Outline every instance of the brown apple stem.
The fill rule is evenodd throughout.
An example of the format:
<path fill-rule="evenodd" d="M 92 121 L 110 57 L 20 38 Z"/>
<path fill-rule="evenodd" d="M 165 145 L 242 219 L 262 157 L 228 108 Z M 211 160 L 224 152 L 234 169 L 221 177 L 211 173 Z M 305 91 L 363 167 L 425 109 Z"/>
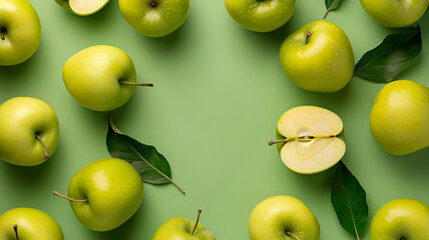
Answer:
<path fill-rule="evenodd" d="M 290 141 L 290 139 L 285 138 L 287 139 L 277 140 L 272 140 L 268 142 L 268 145 L 271 146 L 278 143 L 284 143 Z"/>
<path fill-rule="evenodd" d="M 329 13 L 331 9 L 329 8 L 325 13 L 323 17 L 324 20 L 328 14 Z"/>
<path fill-rule="evenodd" d="M 38 134 L 36 134 L 37 141 L 38 139 L 41 143 L 44 149 L 45 153 L 44 159 L 48 159 L 50 157 L 46 146 L 45 144 Z"/>
<path fill-rule="evenodd" d="M 148 0 L 149 4 L 153 7 L 156 7 L 156 3 L 152 0 Z"/>
<path fill-rule="evenodd" d="M 153 84 L 149 83 L 150 84 L 140 83 L 135 83 L 122 81 L 118 81 L 122 84 L 131 85 L 138 86 L 142 86 L 153 87 Z"/>
<path fill-rule="evenodd" d="M 289 231 L 287 229 L 286 234 L 287 235 L 295 239 L 295 240 L 299 240 L 300 239 Z"/>
<path fill-rule="evenodd" d="M 195 224 L 195 225 L 191 234 L 194 234 L 196 230 L 199 223 L 199 221 L 202 210 L 200 210 L 202 209 L 198 210 L 197 218 Z"/>
<path fill-rule="evenodd" d="M 305 41 L 305 45 L 307 45 L 310 41 L 312 33 L 309 31 L 307 31 Z"/>
<path fill-rule="evenodd" d="M 16 223 L 14 226 L 13 224 L 14 233 L 15 231 L 16 240 L 19 240 L 18 231 L 18 226 Z"/>
<path fill-rule="evenodd" d="M 5 40 L 5 35 L 7 31 L 5 28 L 2 28 L 1 31 L 1 39 L 4 40 Z"/>
<path fill-rule="evenodd" d="M 70 201 L 80 203 L 84 202 L 88 202 L 88 199 L 79 200 L 73 199 L 70 198 L 63 195 L 59 193 L 55 190 L 53 193 L 53 195 L 55 195 L 63 198 Z"/>

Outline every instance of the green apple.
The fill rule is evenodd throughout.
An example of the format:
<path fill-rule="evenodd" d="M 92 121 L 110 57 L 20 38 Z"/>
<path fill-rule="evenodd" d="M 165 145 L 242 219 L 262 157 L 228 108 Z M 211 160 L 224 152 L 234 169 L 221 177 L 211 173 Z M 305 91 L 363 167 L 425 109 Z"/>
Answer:
<path fill-rule="evenodd" d="M 373 136 L 382 148 L 389 153 L 395 155 L 402 155 L 414 152 L 429 146 L 429 89 L 425 86 L 416 82 L 405 80 L 401 80 L 392 82 L 383 87 L 381 91 L 377 94 L 370 116 L 370 128 Z"/>
<path fill-rule="evenodd" d="M 426 10 L 429 4 L 429 0 L 360 0 L 362 6 L 371 18 L 383 26 L 396 28 L 409 26 L 415 23 L 422 17 Z"/>
<path fill-rule="evenodd" d="M 63 68 L 62 74 L 65 86 L 74 99 L 86 108 L 97 111 L 109 111 L 118 108 L 127 102 L 133 94 L 136 86 L 152 86 L 152 84 L 137 84 L 136 70 L 130 57 L 125 52 L 118 48 L 111 46 L 103 45 L 99 45 L 84 49 L 73 56 L 66 62 Z"/>
<path fill-rule="evenodd" d="M 297 86 L 303 89 L 310 91 L 328 93 L 337 91 L 345 87 L 352 77 L 354 72 L 354 57 L 352 48 L 349 39 L 343 30 L 334 23 L 327 21 L 317 21 L 306 25 L 294 32 L 284 40 L 281 46 L 279 56 L 280 63 L 284 71 L 290 80 Z"/>
<path fill-rule="evenodd" d="M 307 206 L 299 200 L 290 196 L 276 196 L 264 200 L 255 207 L 250 216 L 248 225 L 250 240 L 320 240 L 320 226 L 315 216 Z"/>
<path fill-rule="evenodd" d="M 203 225 L 199 224 L 199 220 L 201 212 L 199 209 L 198 216 L 196 222 L 185 218 L 178 217 L 170 219 L 163 223 L 157 230 L 153 236 L 151 240 L 216 240 L 215 236 L 207 229 Z"/>
<path fill-rule="evenodd" d="M 90 229 L 96 231 L 108 231 L 117 228 L 134 215 L 139 208 L 141 204 L 143 196 L 143 183 L 140 176 L 132 165 L 123 160 L 115 158 L 108 158 L 98 160 L 88 164 L 77 172 L 72 178 L 69 185 L 68 194 L 68 198 L 54 191 L 54 195 L 68 199 L 77 219 L 85 226 Z"/>
<path fill-rule="evenodd" d="M 183 25 L 187 17 L 190 6 L 190 0 L 119 0 L 120 11 L 128 23 L 137 31 L 141 34 L 148 37 L 163 37 L 173 32 Z"/>
<path fill-rule="evenodd" d="M 343 123 L 339 116 L 328 110 L 319 107 L 309 106 L 302 106 L 293 108 L 284 113 L 279 119 L 277 125 L 277 141 L 269 141 L 269 145 L 277 144 L 281 159 L 288 168 L 295 172 L 303 174 L 311 174 L 323 171 L 333 166 L 341 160 L 345 153 L 346 147 L 343 137 Z"/>
<path fill-rule="evenodd" d="M 232 18 L 241 26 L 249 30 L 257 32 L 269 32 L 279 28 L 288 22 L 288 21 L 292 16 L 294 12 L 296 0 L 224 0 L 225 7 Z"/>
<path fill-rule="evenodd" d="M 28 97 L 15 97 L 3 103 L 0 107 L 0 158 L 9 163 L 20 166 L 35 166 L 45 162 L 48 158 L 54 154 L 57 146 L 59 134 L 59 125 L 57 116 L 54 110 L 46 103 L 40 99 Z"/>
<path fill-rule="evenodd" d="M 60 6 L 76 15 L 83 16 L 87 16 L 95 13 L 101 10 L 110 0 L 55 0 Z"/>
<path fill-rule="evenodd" d="M 9 66 L 19 64 L 29 59 L 37 51 L 41 38 L 41 27 L 39 18 L 37 12 L 27 0 L 0 0 L 0 66 Z"/>
<path fill-rule="evenodd" d="M 62 230 L 56 221 L 50 216 L 44 212 L 36 209 L 30 208 L 16 208 L 8 211 L 0 215 L 0 239 L 5 240 L 19 240 L 17 239 L 26 240 L 64 240 L 64 236 Z"/>
<path fill-rule="evenodd" d="M 429 239 L 429 206 L 420 201 L 412 199 L 396 199 L 387 203 L 378 210 L 372 221 L 370 231 L 370 240 L 425 240 Z"/>

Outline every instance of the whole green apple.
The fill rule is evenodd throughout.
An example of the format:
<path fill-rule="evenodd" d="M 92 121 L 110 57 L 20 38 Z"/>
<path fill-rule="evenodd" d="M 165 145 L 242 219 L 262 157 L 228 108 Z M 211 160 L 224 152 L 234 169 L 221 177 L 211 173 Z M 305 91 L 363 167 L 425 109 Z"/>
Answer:
<path fill-rule="evenodd" d="M 134 92 L 136 86 L 152 86 L 152 84 L 137 84 L 136 81 L 137 80 L 135 68 L 131 58 L 125 52 L 118 48 L 112 46 L 102 45 L 87 48 L 79 52 L 73 56 L 65 63 L 62 73 L 64 83 L 67 89 L 74 99 L 86 108 L 97 111 L 109 111 L 118 108 L 127 102 L 131 97 Z"/>
<path fill-rule="evenodd" d="M 173 32 L 183 25 L 187 17 L 190 6 L 190 0 L 120 0 L 119 3 L 121 13 L 128 23 L 137 31 L 141 34 L 148 37 L 163 37 Z"/>
<path fill-rule="evenodd" d="M 241 26 L 249 30 L 257 32 L 269 32 L 279 28 L 288 22 L 294 12 L 296 0 L 224 0 L 225 7 L 232 18 Z"/>
<path fill-rule="evenodd" d="M 57 146 L 59 134 L 59 125 L 57 116 L 54 110 L 46 103 L 40 99 L 28 97 L 15 97 L 3 103 L 0 107 L 0 158 L 9 163 L 20 166 L 35 166 L 45 162 L 48 158 L 54 154 Z"/>
<path fill-rule="evenodd" d="M 87 16 L 95 13 L 101 10 L 110 0 L 55 0 L 60 6 L 74 14 L 78 15 L 79 16 Z"/>
<path fill-rule="evenodd" d="M 215 236 L 207 229 L 203 225 L 199 224 L 199 220 L 201 212 L 199 209 L 198 216 L 196 222 L 185 218 L 178 217 L 170 219 L 163 223 L 157 230 L 153 236 L 151 240 L 216 240 Z"/>
<path fill-rule="evenodd" d="M 250 216 L 248 225 L 250 240 L 293 240 L 320 240 L 320 226 L 315 216 L 307 206 L 299 200 L 290 196 L 276 196 L 264 200 L 255 207 Z"/>
<path fill-rule="evenodd" d="M 69 200 L 71 206 L 77 219 L 85 226 L 90 229 L 96 231 L 108 231 L 117 228 L 134 215 L 139 208 L 141 204 L 143 196 L 143 183 L 140 176 L 132 165 L 123 160 L 115 158 L 107 158 L 94 161 L 81 169 L 73 176 L 70 182 L 68 192 L 68 198 L 54 191 L 54 194 Z"/>
<path fill-rule="evenodd" d="M 429 4 L 429 0 L 375 0 L 360 0 L 362 6 L 371 18 L 383 26 L 395 28 L 410 26 L 416 22 L 422 17 L 426 10 Z"/>
<path fill-rule="evenodd" d="M 0 0 L 0 66 L 9 66 L 19 64 L 29 59 L 36 51 L 39 45 L 41 37 L 41 27 L 39 18 L 37 12 L 27 0 Z"/>
<path fill-rule="evenodd" d="M 387 203 L 378 210 L 372 221 L 370 231 L 370 240 L 425 240 L 429 239 L 429 206 L 420 201 L 412 199 L 396 199 Z"/>
<path fill-rule="evenodd" d="M 16 208 L 8 211 L 0 215 L 0 239 L 5 240 L 19 240 L 17 239 L 26 240 L 64 240 L 64 236 L 62 230 L 56 221 L 50 216 L 44 212 L 36 209 L 30 208 Z"/>
<path fill-rule="evenodd" d="M 281 66 L 291 81 L 300 88 L 310 91 L 327 93 L 331 92 L 335 92 L 345 87 L 352 77 L 354 72 L 354 60 L 353 51 L 349 39 L 343 30 L 334 23 L 327 21 L 317 21 L 306 25 L 294 32 L 286 38 L 281 46 L 279 57 Z"/>
<path fill-rule="evenodd" d="M 382 148 L 389 153 L 395 155 L 402 155 L 414 152 L 429 146 L 429 89 L 425 86 L 419 83 L 407 80 L 401 80 L 392 82 L 383 87 L 381 91 L 377 94 L 370 116 L 370 128 L 373 136 Z"/>
<path fill-rule="evenodd" d="M 269 145 L 277 144 L 280 156 L 284 164 L 293 171 L 302 174 L 312 174 L 320 172 L 330 168 L 339 162 L 344 155 L 346 150 L 346 146 L 343 137 L 343 123 L 339 116 L 329 110 L 318 107 L 310 106 L 299 106 L 291 109 L 287 111 L 279 118 L 276 130 L 277 140 L 269 142 Z"/>

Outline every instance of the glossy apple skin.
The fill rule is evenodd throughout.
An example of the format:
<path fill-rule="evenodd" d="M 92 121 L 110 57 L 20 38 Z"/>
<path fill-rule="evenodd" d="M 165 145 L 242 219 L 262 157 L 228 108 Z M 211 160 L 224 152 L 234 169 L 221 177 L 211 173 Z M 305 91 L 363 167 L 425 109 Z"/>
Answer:
<path fill-rule="evenodd" d="M 327 21 L 317 21 L 306 25 L 294 32 L 286 38 L 281 46 L 279 56 L 280 64 L 290 80 L 297 86 L 308 91 L 328 93 L 337 91 L 346 86 L 353 76 L 354 68 L 354 57 L 352 48 L 349 39 L 343 30 L 334 23 Z M 311 33 L 307 45 L 306 42 L 307 32 Z"/>
<path fill-rule="evenodd" d="M 407 80 L 398 80 L 390 83 L 383 87 L 376 97 L 370 116 L 370 128 L 373 136 L 382 148 L 389 153 L 395 155 L 402 155 L 414 152 L 429 146 L 429 89 L 425 86 L 419 83 Z"/>
<path fill-rule="evenodd" d="M 8 211 L 0 215 L 0 239 L 5 240 L 16 240 L 15 233 L 13 227 L 15 224 L 19 227 L 17 229 L 18 231 L 19 239 L 26 240 L 64 240 L 64 236 L 62 230 L 56 221 L 46 213 L 36 209 L 28 208 L 16 208 Z"/>
<path fill-rule="evenodd" d="M 54 153 L 58 144 L 59 132 L 59 125 L 57 116 L 54 110 L 46 103 L 40 99 L 28 97 L 15 97 L 3 103 L 0 107 L 0 158 L 9 163 L 20 166 L 35 166 L 41 164 L 46 161 L 45 156 L 45 151 L 41 142 L 36 137 L 36 133 L 42 139 L 51 157 Z"/>
<path fill-rule="evenodd" d="M 41 37 L 41 27 L 39 18 L 37 13 L 33 6 L 26 0 L 0 0 L 0 66 L 7 66 L 16 65 L 26 61 L 35 53 L 39 45 Z M 2 40 L 1 33 L 2 28 L 6 30 L 5 36 Z"/>
<path fill-rule="evenodd" d="M 288 231 L 295 235 L 300 240 L 320 240 L 320 226 L 315 216 L 307 206 L 299 200 L 290 196 L 276 196 L 264 200 L 255 207 L 250 216 L 248 225 L 250 240 L 290 240 L 294 239 L 286 235 L 286 231 Z"/>
<path fill-rule="evenodd" d="M 370 230 L 370 240 L 388 240 L 395 239 L 399 240 L 403 239 L 410 240 L 425 240 L 429 239 L 429 206 L 420 201 L 412 199 L 396 199 L 387 203 L 378 210 L 373 219 Z"/>
<path fill-rule="evenodd" d="M 402 1 L 394 0 L 360 0 L 362 6 L 371 18 L 380 24 L 387 27 L 396 28 L 409 26 L 415 23 L 422 17 L 426 10 L 429 4 L 429 0 L 400 0 Z"/>
<path fill-rule="evenodd" d="M 137 78 L 135 68 L 131 58 L 125 52 L 118 48 L 111 46 L 103 45 L 99 45 L 84 49 L 73 56 L 65 63 L 62 73 L 64 83 L 67 89 L 74 99 L 86 108 L 97 111 L 110 111 L 122 106 L 130 99 L 134 92 L 136 86 L 121 84 L 118 82 L 121 80 L 127 82 L 135 83 Z"/>
<path fill-rule="evenodd" d="M 215 236 L 207 229 L 202 225 L 198 224 L 197 228 L 194 234 L 191 234 L 193 229 L 195 225 L 194 221 L 188 219 L 177 217 L 179 218 L 173 218 L 168 220 L 161 225 L 157 230 L 153 236 L 151 240 L 216 240 Z"/>
<path fill-rule="evenodd" d="M 163 37 L 173 32 L 183 25 L 187 17 L 190 6 L 190 0 L 151 0 L 156 6 L 152 6 L 149 0 L 120 0 L 119 3 L 121 13 L 128 23 L 137 31 L 141 34 L 148 37 Z"/>
<path fill-rule="evenodd" d="M 241 26 L 249 30 L 257 32 L 269 32 L 277 29 L 287 23 L 294 13 L 296 0 L 267 0 L 263 1 L 257 0 L 224 0 L 225 7 L 232 18 Z"/>
<path fill-rule="evenodd" d="M 79 203 L 70 201 L 71 206 L 77 219 L 85 226 L 90 229 L 96 231 L 108 231 L 117 228 L 134 215 L 139 208 L 141 204 L 143 196 L 143 183 L 140 176 L 132 165 L 123 160 L 115 158 L 107 158 L 94 161 L 81 169 L 72 177 L 69 186 L 68 194 L 69 198 L 79 200 L 88 199 L 88 202 Z"/>

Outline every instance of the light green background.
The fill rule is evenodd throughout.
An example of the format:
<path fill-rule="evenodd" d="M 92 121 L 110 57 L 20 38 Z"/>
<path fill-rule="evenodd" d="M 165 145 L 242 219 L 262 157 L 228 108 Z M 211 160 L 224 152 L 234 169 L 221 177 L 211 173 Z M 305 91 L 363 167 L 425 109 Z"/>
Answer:
<path fill-rule="evenodd" d="M 30 96 L 43 99 L 56 110 L 60 123 L 60 139 L 58 148 L 53 158 L 41 166 L 29 168 L 17 167 L 0 161 L 0 213 L 15 207 L 34 207 L 47 212 L 60 223 L 67 239 L 76 240 L 150 239 L 158 226 L 168 219 L 179 216 L 194 219 L 198 208 L 204 209 L 201 223 L 211 230 L 219 240 L 248 239 L 247 222 L 252 209 L 262 200 L 275 195 L 286 194 L 299 198 L 315 213 L 321 225 L 322 239 L 353 239 L 340 226 L 330 202 L 330 186 L 334 173 L 332 169 L 320 174 L 307 176 L 295 174 L 283 165 L 274 147 L 267 147 L 267 141 L 274 138 L 277 119 L 285 111 L 298 105 L 316 105 L 335 111 L 344 120 L 347 146 L 347 153 L 343 160 L 366 189 L 371 220 L 378 208 L 389 200 L 405 197 L 418 199 L 429 204 L 428 182 L 429 148 L 406 156 L 396 157 L 385 153 L 372 138 L 369 128 L 369 115 L 375 95 L 384 86 L 354 77 L 345 89 L 333 94 L 318 94 L 305 91 L 294 86 L 282 71 L 278 59 L 278 50 L 283 39 L 294 30 L 309 22 L 321 19 L 325 11 L 324 0 L 298 0 L 293 18 L 285 27 L 271 33 L 253 33 L 242 28 L 229 17 L 222 0 L 192 0 L 189 18 L 178 31 L 164 38 L 152 39 L 139 35 L 122 17 L 116 0 L 112 0 L 101 12 L 89 17 L 74 16 L 56 5 L 53 0 L 30 0 L 39 14 L 42 25 L 42 37 L 39 49 L 29 61 L 15 67 L 0 67 L 0 103 L 16 96 Z M 135 63 L 139 82 L 152 82 L 156 87 L 137 89 L 131 101 L 123 107 L 111 113 L 121 130 L 144 143 L 155 145 L 168 159 L 172 168 L 173 179 L 187 191 L 183 196 L 173 185 L 157 186 L 145 184 L 145 194 L 142 206 L 134 217 L 118 229 L 105 233 L 91 232 L 78 222 L 67 202 L 52 195 L 54 189 L 66 194 L 69 181 L 75 172 L 89 162 L 109 156 L 105 144 L 108 113 L 93 112 L 82 107 L 68 94 L 61 77 L 62 66 L 68 58 L 80 50 L 96 44 L 108 44 L 121 48 L 129 54 Z M 380 26 L 367 16 L 358 1 L 344 1 L 338 10 L 329 14 L 328 19 L 343 28 L 351 40 L 356 61 L 367 51 L 378 45 L 385 36 L 395 31 Z M 424 47 L 422 56 L 399 77 L 417 81 L 429 87 L 428 48 Z M 429 17 L 427 13 L 421 20 L 423 39 L 428 39 Z M 369 239 L 369 226 L 362 239 Z"/>

